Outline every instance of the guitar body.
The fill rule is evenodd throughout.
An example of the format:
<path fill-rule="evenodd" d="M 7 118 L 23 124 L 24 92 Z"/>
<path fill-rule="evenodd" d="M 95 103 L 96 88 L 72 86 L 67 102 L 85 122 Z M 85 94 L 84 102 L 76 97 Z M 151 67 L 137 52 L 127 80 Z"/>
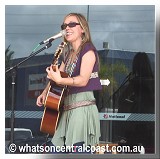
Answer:
<path fill-rule="evenodd" d="M 44 111 L 43 116 L 41 122 L 40 131 L 44 133 L 51 134 L 49 135 L 54 135 L 55 131 L 57 127 L 60 115 L 60 112 L 61 106 L 63 102 L 64 94 L 66 86 L 61 85 L 57 85 L 54 81 L 50 81 L 49 89 L 48 90 L 44 104 Z M 59 57 L 62 52 L 63 49 L 66 44 L 67 43 L 63 42 L 59 46 L 54 56 L 55 57 L 53 63 L 52 62 L 53 66 L 52 68 L 54 72 L 56 70 L 55 66 L 57 63 Z M 62 78 L 67 78 L 68 76 L 68 74 L 64 72 L 60 72 Z"/>
<path fill-rule="evenodd" d="M 51 134 L 49 135 L 54 135 L 55 131 L 57 127 L 60 115 L 60 110 L 63 103 L 65 88 L 64 86 L 60 85 L 58 85 L 54 82 L 50 82 L 50 86 L 45 100 L 44 107 L 45 107 L 43 115 L 41 122 L 41 124 L 40 131 L 46 133 Z M 61 72 L 61 75 L 64 79 L 64 77 L 68 77 L 68 74 Z"/>
<path fill-rule="evenodd" d="M 41 122 L 40 131 L 44 133 L 51 134 L 49 135 L 54 135 L 55 131 L 57 127 L 59 116 L 59 112 L 55 111 L 51 109 L 49 109 L 46 107 L 45 107 L 43 115 Z"/>

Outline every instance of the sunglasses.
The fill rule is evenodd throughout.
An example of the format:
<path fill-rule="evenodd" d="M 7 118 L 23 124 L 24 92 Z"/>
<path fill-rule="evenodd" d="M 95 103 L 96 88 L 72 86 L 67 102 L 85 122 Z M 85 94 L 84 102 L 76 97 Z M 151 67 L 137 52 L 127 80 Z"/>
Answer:
<path fill-rule="evenodd" d="M 67 26 L 71 28 L 75 27 L 76 25 L 80 25 L 80 23 L 72 22 L 71 22 L 67 24 L 66 23 L 61 25 L 61 29 L 63 30 L 67 28 Z"/>

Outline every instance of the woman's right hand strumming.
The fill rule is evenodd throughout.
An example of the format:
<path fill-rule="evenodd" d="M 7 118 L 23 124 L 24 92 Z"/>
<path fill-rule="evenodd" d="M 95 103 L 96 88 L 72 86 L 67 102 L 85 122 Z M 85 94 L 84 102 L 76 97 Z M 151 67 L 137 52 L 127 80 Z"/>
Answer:
<path fill-rule="evenodd" d="M 40 106 L 44 105 L 45 100 L 46 96 L 46 93 L 45 92 L 41 92 L 43 93 L 39 96 L 38 96 L 36 104 L 38 105 L 36 106 L 42 107 Z"/>

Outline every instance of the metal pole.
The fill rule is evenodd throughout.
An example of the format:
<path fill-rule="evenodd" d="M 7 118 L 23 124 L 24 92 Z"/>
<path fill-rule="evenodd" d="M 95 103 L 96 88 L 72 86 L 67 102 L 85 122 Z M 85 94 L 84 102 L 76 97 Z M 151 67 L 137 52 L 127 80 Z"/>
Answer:
<path fill-rule="evenodd" d="M 89 21 L 89 4 L 87 7 L 87 21 Z"/>
<path fill-rule="evenodd" d="M 14 122 L 15 116 L 14 111 L 14 107 L 15 99 L 14 101 L 15 97 L 15 83 L 16 71 L 14 68 L 12 71 L 12 101 L 11 116 L 11 138 L 10 143 L 14 143 Z"/>

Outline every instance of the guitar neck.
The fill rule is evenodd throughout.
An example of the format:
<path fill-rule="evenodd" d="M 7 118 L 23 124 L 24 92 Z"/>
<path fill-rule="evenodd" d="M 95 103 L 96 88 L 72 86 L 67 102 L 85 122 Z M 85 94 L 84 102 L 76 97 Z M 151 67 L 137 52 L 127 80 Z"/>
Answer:
<path fill-rule="evenodd" d="M 59 46 L 54 54 L 54 59 L 52 63 L 54 65 L 56 65 L 61 54 L 62 54 L 64 47 L 66 44 L 66 42 L 62 42 Z"/>

